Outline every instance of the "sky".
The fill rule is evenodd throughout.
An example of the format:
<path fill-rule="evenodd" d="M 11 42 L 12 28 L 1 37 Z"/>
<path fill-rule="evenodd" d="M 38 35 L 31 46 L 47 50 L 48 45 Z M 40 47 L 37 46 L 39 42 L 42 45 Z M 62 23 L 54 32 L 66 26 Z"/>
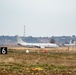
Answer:
<path fill-rule="evenodd" d="M 27 36 L 44 37 L 50 36 L 48 37 L 55 36 L 67 36 L 76 35 L 76 0 L 0 0 L 0 35 L 8 35 L 12 36 L 16 35 L 23 36 L 24 34 L 24 24 L 25 26 L 25 35 Z"/>

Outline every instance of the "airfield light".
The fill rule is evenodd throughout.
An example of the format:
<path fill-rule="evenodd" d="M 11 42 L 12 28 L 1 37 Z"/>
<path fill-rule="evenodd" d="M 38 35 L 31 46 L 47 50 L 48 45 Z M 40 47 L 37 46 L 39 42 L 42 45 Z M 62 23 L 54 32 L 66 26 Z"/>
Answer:
<path fill-rule="evenodd" d="M 29 53 L 29 50 L 26 50 L 26 53 Z"/>
<path fill-rule="evenodd" d="M 45 53 L 46 53 L 46 50 L 42 51 Z"/>

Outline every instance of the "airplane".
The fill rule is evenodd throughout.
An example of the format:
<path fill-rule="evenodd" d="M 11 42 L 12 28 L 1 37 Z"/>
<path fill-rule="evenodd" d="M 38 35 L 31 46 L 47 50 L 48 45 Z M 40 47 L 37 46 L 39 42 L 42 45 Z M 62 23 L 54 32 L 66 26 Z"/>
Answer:
<path fill-rule="evenodd" d="M 44 48 L 48 48 L 53 47 L 51 48 L 56 47 L 54 48 L 59 47 L 57 44 L 47 43 L 27 43 L 22 40 L 18 35 L 17 38 L 17 44 L 22 46 L 31 47 Z"/>
<path fill-rule="evenodd" d="M 69 44 L 65 44 L 63 45 L 68 47 L 71 46 L 76 46 L 76 41 L 72 42 L 72 41 L 71 39 Z"/>
<path fill-rule="evenodd" d="M 67 47 L 70 46 L 76 46 L 76 44 L 72 43 L 70 44 L 65 44 L 63 45 Z"/>

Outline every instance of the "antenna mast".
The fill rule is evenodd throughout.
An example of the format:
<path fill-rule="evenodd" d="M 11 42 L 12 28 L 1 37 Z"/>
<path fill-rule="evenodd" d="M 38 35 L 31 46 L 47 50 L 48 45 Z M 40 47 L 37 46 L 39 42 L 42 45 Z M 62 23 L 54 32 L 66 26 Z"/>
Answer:
<path fill-rule="evenodd" d="M 24 26 L 24 38 L 25 36 L 25 24 Z"/>

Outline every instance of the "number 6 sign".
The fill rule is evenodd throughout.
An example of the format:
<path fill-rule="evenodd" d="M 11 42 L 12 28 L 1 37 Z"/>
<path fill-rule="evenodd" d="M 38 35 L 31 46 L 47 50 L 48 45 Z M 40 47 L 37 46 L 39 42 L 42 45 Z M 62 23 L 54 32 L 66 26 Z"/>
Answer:
<path fill-rule="evenodd" d="M 1 54 L 7 54 L 7 47 L 1 47 L 1 52 L 0 50 Z"/>

